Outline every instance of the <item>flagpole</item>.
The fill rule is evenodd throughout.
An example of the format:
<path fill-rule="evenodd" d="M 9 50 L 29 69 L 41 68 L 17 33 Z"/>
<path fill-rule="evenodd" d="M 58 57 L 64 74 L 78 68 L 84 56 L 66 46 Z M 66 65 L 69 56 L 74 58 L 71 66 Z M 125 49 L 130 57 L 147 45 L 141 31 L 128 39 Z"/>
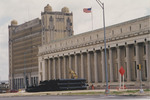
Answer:
<path fill-rule="evenodd" d="M 91 14 L 92 26 L 92 32 L 93 30 L 93 15 L 92 6 L 91 9 Z"/>

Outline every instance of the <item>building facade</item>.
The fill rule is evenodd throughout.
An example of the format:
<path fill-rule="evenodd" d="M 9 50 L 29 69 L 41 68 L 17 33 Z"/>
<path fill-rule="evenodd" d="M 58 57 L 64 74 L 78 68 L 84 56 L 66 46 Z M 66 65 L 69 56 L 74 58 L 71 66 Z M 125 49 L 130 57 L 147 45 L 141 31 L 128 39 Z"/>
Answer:
<path fill-rule="evenodd" d="M 16 20 L 11 21 L 11 25 L 9 25 L 9 76 L 10 88 L 13 89 L 18 89 L 25 88 L 25 85 L 37 85 L 38 83 L 38 46 L 44 45 L 44 44 L 56 41 L 63 38 L 66 38 L 73 35 L 72 14 L 73 13 L 69 13 L 69 9 L 66 7 L 62 8 L 62 10 L 58 12 L 53 12 L 51 6 L 47 5 L 44 9 L 44 12 L 41 13 L 41 19 L 37 18 L 33 20 L 27 22 L 20 25 L 19 26 Z"/>
<path fill-rule="evenodd" d="M 64 79 L 71 78 L 69 75 L 69 70 L 71 69 L 75 71 L 79 78 L 85 78 L 89 84 L 93 84 L 97 86 L 105 86 L 105 72 L 104 53 L 104 49 L 103 28 L 92 31 L 83 33 L 78 35 L 74 35 L 63 39 L 52 42 L 46 43 L 39 47 L 38 59 L 39 71 L 39 81 L 54 79 Z M 124 74 L 125 85 L 132 85 L 139 86 L 140 80 L 140 72 L 137 68 L 137 65 L 140 64 L 142 65 L 141 73 L 143 84 L 148 87 L 150 83 L 150 16 L 144 17 L 125 22 L 118 24 L 106 27 L 106 36 L 107 54 L 108 76 L 109 85 L 119 85 L 120 79 L 122 78 L 119 73 L 119 70 L 121 66 L 125 69 L 125 76 Z M 51 37 L 46 37 L 49 38 Z"/>

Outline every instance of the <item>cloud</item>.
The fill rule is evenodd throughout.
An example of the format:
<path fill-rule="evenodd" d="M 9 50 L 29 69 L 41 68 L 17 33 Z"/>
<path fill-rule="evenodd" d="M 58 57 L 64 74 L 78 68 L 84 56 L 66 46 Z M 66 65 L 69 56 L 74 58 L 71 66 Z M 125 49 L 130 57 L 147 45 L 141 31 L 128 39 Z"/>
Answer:
<path fill-rule="evenodd" d="M 19 24 L 21 24 L 35 18 L 41 18 L 41 11 L 43 11 L 45 6 L 48 4 L 52 5 L 53 11 L 61 11 L 61 9 L 65 6 L 67 6 L 73 14 L 74 28 L 74 32 L 75 34 L 79 34 L 87 31 L 91 31 L 91 14 L 89 14 L 83 13 L 83 8 L 85 8 L 92 7 L 94 28 L 95 29 L 102 27 L 103 27 L 103 20 L 102 16 L 103 16 L 102 10 L 95 0 L 0 0 L 0 51 L 0 76 L 2 80 L 8 79 L 8 25 L 10 25 L 11 20 L 15 19 L 17 20 Z M 150 15 L 150 0 L 100 0 L 105 3 L 105 7 L 106 25 L 107 26 L 126 21 L 144 16 L 149 15 Z"/>

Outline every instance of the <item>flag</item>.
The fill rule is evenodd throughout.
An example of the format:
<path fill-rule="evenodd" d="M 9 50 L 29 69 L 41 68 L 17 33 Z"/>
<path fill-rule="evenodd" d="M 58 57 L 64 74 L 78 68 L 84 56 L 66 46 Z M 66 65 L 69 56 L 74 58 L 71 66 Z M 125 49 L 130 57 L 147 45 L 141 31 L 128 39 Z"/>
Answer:
<path fill-rule="evenodd" d="M 85 8 L 84 7 L 83 12 L 87 13 L 91 13 L 92 8 Z"/>

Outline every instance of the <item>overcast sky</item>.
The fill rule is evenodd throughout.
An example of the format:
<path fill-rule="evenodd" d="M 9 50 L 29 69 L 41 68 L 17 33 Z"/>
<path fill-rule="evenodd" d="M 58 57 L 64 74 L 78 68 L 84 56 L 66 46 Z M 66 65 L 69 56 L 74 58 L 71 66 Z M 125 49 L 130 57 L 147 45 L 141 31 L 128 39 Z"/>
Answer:
<path fill-rule="evenodd" d="M 79 34 L 84 32 L 91 31 L 92 27 L 91 20 L 91 14 L 83 13 L 83 8 L 87 8 L 92 7 L 93 17 L 93 25 L 94 29 L 101 28 L 103 24 L 102 15 L 102 10 L 95 0 L 0 0 L 0 80 L 7 80 L 8 78 L 8 71 L 9 67 L 8 60 L 8 26 L 13 19 L 17 20 L 19 24 L 21 24 L 30 20 L 37 18 L 41 18 L 41 13 L 46 5 L 49 4 L 52 6 L 53 11 L 61 11 L 61 10 L 64 6 L 68 7 L 71 12 L 73 12 L 74 34 Z M 107 26 L 119 23 L 133 19 L 145 16 L 150 15 L 150 0 L 100 0 L 105 3 L 105 7 L 106 25 Z"/>

